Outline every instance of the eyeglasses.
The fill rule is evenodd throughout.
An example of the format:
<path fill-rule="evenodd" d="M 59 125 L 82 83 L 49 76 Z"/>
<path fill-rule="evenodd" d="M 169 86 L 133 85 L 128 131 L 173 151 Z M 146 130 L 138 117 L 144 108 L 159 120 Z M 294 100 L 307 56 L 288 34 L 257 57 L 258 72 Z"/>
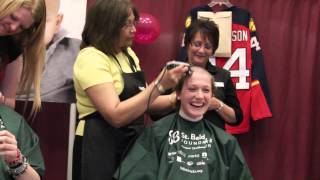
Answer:
<path fill-rule="evenodd" d="M 192 41 L 191 43 L 194 47 L 199 48 L 203 47 L 201 46 L 204 45 L 204 48 L 208 50 L 210 50 L 214 47 L 209 43 L 204 43 L 204 44 L 200 41 Z"/>
<path fill-rule="evenodd" d="M 127 21 L 124 25 L 123 27 L 126 28 L 132 28 L 137 26 L 138 22 L 139 21 Z"/>

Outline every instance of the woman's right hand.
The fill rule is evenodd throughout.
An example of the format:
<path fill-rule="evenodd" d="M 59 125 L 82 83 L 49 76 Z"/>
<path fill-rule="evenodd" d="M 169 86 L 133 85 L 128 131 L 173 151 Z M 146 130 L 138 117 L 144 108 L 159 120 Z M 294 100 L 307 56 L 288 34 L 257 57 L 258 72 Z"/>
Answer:
<path fill-rule="evenodd" d="M 187 71 L 189 70 L 189 66 L 187 65 L 180 65 L 172 69 L 168 70 L 164 68 L 158 76 L 156 80 L 162 85 L 165 90 L 167 90 L 173 88 L 177 85 L 179 81 L 182 77 L 186 76 Z"/>

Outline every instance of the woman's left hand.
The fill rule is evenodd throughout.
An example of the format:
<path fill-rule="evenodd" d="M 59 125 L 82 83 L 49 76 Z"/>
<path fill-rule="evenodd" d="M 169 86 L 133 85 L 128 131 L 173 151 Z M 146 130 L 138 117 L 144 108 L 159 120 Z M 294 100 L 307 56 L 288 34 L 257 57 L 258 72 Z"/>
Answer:
<path fill-rule="evenodd" d="M 215 110 L 219 108 L 221 104 L 221 102 L 218 98 L 214 97 L 213 96 L 210 100 L 210 103 L 209 110 Z"/>

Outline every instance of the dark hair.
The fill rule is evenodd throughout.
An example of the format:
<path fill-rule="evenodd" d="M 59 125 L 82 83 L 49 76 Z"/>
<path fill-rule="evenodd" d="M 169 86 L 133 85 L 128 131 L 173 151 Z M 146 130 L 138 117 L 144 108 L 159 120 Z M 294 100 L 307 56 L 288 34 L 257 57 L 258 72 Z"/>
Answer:
<path fill-rule="evenodd" d="M 193 39 L 194 39 L 196 33 L 199 32 L 200 32 L 201 36 L 204 37 L 208 37 L 208 39 L 212 45 L 213 46 L 213 50 L 212 54 L 214 54 L 219 44 L 219 30 L 216 24 L 212 21 L 206 20 L 197 19 L 193 21 L 192 21 L 191 25 L 186 29 L 185 37 L 184 41 L 185 47 L 188 47 Z"/>
<path fill-rule="evenodd" d="M 139 14 L 137 10 L 133 5 L 130 0 L 96 0 L 94 4 L 92 4 L 88 10 L 87 14 L 86 21 L 82 35 L 82 40 L 81 49 L 90 46 L 94 47 L 108 55 L 116 55 L 116 46 L 119 40 L 121 29 L 125 24 L 127 19 L 129 16 L 129 10 L 132 9 L 136 21 L 140 20 L 139 19 Z"/>

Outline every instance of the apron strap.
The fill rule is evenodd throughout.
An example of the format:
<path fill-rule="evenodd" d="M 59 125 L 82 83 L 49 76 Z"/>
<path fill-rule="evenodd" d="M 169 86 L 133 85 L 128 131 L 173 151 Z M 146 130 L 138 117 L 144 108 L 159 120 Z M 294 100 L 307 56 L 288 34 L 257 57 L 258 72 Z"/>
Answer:
<path fill-rule="evenodd" d="M 137 72 L 137 68 L 135 63 L 133 59 L 128 52 L 127 49 L 123 51 L 126 56 L 127 56 L 131 70 L 134 72 Z"/>
<path fill-rule="evenodd" d="M 130 68 L 132 71 L 133 72 L 137 72 L 137 68 L 135 63 L 133 59 L 130 55 L 127 50 L 123 50 L 122 52 L 124 53 L 128 60 L 128 65 L 129 63 Z M 112 54 L 112 57 L 115 59 L 121 70 L 123 73 L 122 68 L 118 60 L 115 55 Z"/>

